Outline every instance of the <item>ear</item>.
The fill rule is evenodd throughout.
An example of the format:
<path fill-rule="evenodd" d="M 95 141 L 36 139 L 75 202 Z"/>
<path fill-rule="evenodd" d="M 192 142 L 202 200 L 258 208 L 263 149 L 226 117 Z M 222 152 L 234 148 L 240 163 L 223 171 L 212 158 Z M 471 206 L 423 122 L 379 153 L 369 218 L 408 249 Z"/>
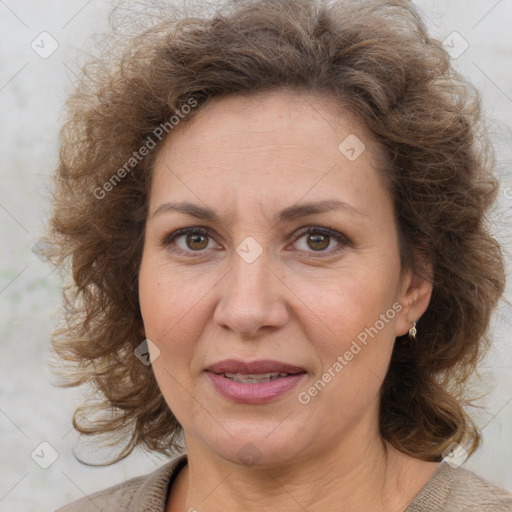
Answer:
<path fill-rule="evenodd" d="M 422 260 L 419 266 L 421 270 L 416 273 L 411 270 L 407 271 L 402 279 L 399 294 L 398 301 L 402 306 L 395 323 L 395 336 L 401 336 L 407 334 L 413 323 L 418 321 L 426 310 L 430 302 L 433 288 L 432 280 L 432 268 L 430 264 Z"/>

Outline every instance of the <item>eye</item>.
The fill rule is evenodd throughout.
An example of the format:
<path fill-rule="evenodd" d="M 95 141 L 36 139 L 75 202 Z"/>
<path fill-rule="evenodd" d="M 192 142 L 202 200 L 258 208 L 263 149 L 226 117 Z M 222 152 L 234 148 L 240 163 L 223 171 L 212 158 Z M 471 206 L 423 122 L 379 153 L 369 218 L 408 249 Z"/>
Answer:
<path fill-rule="evenodd" d="M 212 238 L 208 231 L 206 229 L 195 227 L 185 228 L 176 231 L 167 236 L 162 242 L 161 245 L 175 252 L 188 253 L 202 253 L 206 249 L 207 249 Z"/>
<path fill-rule="evenodd" d="M 295 245 L 299 241 L 303 239 L 302 248 L 298 248 L 306 252 L 321 253 L 325 253 L 329 256 L 340 252 L 345 249 L 346 246 L 353 246 L 349 239 L 342 234 L 331 229 L 318 226 L 310 226 L 301 232 L 296 240 Z M 338 242 L 338 245 L 332 249 L 333 244 L 333 240 Z M 330 246 L 332 250 L 327 250 Z"/>
<path fill-rule="evenodd" d="M 295 244 L 302 240 L 300 250 L 308 253 L 320 253 L 321 255 L 308 255 L 308 257 L 322 257 L 322 255 L 332 255 L 339 253 L 348 246 L 353 247 L 352 243 L 347 237 L 340 233 L 331 229 L 318 226 L 311 226 L 302 230 L 296 239 Z M 161 244 L 163 246 L 174 252 L 197 256 L 201 256 L 208 247 L 213 238 L 207 229 L 198 227 L 181 228 L 165 237 Z M 333 240 L 339 243 L 333 248 Z"/>

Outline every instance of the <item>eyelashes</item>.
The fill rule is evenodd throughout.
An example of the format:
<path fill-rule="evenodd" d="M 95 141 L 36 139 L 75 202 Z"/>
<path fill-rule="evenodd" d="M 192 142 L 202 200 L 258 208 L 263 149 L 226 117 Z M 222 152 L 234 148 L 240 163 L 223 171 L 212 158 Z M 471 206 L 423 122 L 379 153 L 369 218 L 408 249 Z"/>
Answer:
<path fill-rule="evenodd" d="M 341 252 L 347 247 L 353 247 L 352 243 L 346 236 L 339 232 L 332 229 L 319 226 L 308 226 L 294 234 L 294 240 L 293 245 L 297 244 L 300 240 L 304 239 L 304 246 L 307 249 L 299 249 L 306 257 L 317 258 L 332 256 Z M 198 227 L 187 227 L 175 231 L 167 235 L 159 244 L 171 252 L 192 257 L 199 257 L 205 255 L 211 243 L 215 238 L 208 228 Z M 332 239 L 339 243 L 333 248 L 326 250 L 331 245 Z M 198 244 L 195 249 L 188 247 L 187 241 L 191 244 Z M 181 247 L 177 243 L 182 238 L 184 242 Z M 313 243 L 312 249 L 308 243 Z"/>

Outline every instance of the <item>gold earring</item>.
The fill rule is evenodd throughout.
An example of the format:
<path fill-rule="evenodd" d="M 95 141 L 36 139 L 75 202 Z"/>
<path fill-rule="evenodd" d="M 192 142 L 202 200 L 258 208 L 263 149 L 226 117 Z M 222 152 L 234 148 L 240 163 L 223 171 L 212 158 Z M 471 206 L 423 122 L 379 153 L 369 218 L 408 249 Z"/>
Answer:
<path fill-rule="evenodd" d="M 410 339 L 416 339 L 416 335 L 417 331 L 416 326 L 416 322 L 413 322 L 413 324 L 411 328 L 410 327 L 409 332 L 408 334 Z"/>

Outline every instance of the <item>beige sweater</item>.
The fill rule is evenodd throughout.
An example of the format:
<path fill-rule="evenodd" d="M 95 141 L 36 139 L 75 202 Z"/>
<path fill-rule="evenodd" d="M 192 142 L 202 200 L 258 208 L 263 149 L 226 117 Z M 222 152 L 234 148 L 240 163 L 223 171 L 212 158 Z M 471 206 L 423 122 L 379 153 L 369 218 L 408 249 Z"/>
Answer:
<path fill-rule="evenodd" d="M 443 461 L 416 497 L 403 512 L 512 512 L 512 493 L 494 485 L 470 471 L 462 468 L 453 468 Z M 141 512 L 164 512 L 168 490 L 177 474 L 187 462 L 187 455 L 183 454 L 175 458 L 149 475 L 134 478 L 115 486 L 93 494 L 61 508 L 56 512 L 114 512 L 118 511 Z"/>

